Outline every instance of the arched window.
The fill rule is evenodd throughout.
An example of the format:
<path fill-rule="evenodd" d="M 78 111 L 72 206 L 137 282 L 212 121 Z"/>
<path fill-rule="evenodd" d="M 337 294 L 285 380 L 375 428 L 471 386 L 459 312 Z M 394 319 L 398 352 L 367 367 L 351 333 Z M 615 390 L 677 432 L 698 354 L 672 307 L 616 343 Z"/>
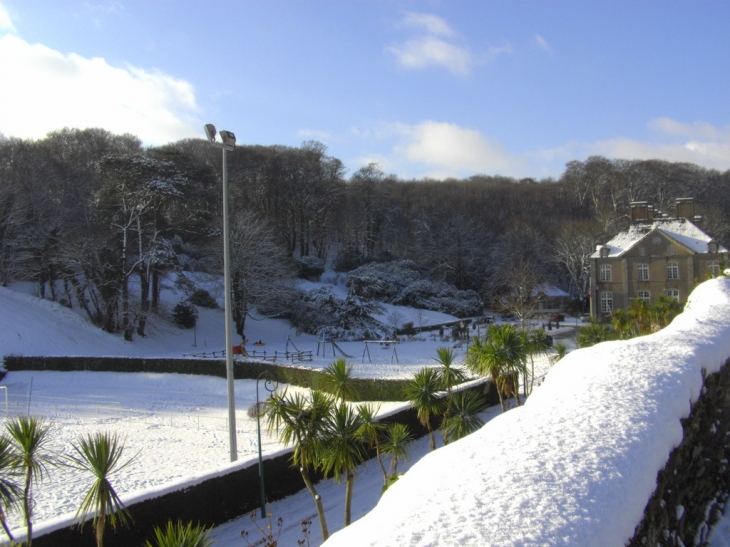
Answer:
<path fill-rule="evenodd" d="M 675 280 L 679 278 L 678 273 L 678 262 L 669 262 L 666 267 L 667 277 L 668 280 Z"/>

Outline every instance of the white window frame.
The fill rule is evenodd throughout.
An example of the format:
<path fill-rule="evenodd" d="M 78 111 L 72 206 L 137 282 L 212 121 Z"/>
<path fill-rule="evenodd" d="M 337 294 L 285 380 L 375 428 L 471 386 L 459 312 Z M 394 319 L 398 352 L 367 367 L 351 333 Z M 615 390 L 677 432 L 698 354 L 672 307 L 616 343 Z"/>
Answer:
<path fill-rule="evenodd" d="M 668 255 L 670 256 L 674 256 L 675 254 L 675 248 L 673 245 L 669 245 L 667 248 Z"/>
<path fill-rule="evenodd" d="M 649 263 L 639 263 L 637 270 L 637 277 L 638 281 L 649 281 Z"/>
<path fill-rule="evenodd" d="M 679 301 L 679 290 L 677 289 L 667 289 L 666 291 L 666 295 L 671 298 L 673 298 L 678 301 Z"/>
<path fill-rule="evenodd" d="M 679 279 L 679 264 L 676 262 L 668 262 L 666 266 L 666 275 L 668 280 L 675 280 Z"/>
<path fill-rule="evenodd" d="M 602 264 L 600 267 L 599 280 L 602 282 L 610 282 L 612 279 L 612 269 L 610 264 Z"/>
<path fill-rule="evenodd" d="M 713 277 L 717 277 L 719 275 L 720 271 L 720 265 L 719 261 L 713 260 L 711 260 L 707 262 L 707 266 L 708 270 L 711 274 Z"/>
<path fill-rule="evenodd" d="M 613 307 L 613 292 L 609 291 L 602 291 L 600 294 L 600 305 L 601 313 L 612 313 L 614 308 Z"/>

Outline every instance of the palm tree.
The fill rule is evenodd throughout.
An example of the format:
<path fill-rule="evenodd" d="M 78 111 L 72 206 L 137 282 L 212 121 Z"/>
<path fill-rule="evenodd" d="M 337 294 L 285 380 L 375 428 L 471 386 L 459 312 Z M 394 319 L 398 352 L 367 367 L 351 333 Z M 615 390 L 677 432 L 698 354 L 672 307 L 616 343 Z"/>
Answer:
<path fill-rule="evenodd" d="M 348 364 L 344 358 L 339 358 L 324 368 L 321 384 L 323 389 L 343 401 L 347 400 L 351 401 L 356 399 L 358 394 L 351 383 L 353 366 Z"/>
<path fill-rule="evenodd" d="M 579 348 L 589 347 L 604 341 L 616 339 L 616 333 L 606 325 L 598 323 L 592 323 L 582 328 L 581 327 L 576 337 L 576 341 Z"/>
<path fill-rule="evenodd" d="M 379 409 L 371 404 L 362 404 L 357 406 L 357 411 L 361 421 L 361 425 L 358 434 L 363 441 L 368 443 L 369 449 L 375 449 L 377 460 L 383 475 L 384 487 L 388 483 L 388 474 L 382 460 L 380 440 L 381 434 L 387 426 L 375 417 Z"/>
<path fill-rule="evenodd" d="M 526 352 L 530 360 L 530 373 L 529 392 L 528 389 L 527 374 L 525 374 L 525 394 L 527 395 L 531 393 L 534 386 L 534 380 L 535 376 L 534 369 L 534 358 L 535 354 L 546 354 L 550 346 L 546 335 L 544 329 L 535 329 L 530 331 L 522 331 L 525 336 Z"/>
<path fill-rule="evenodd" d="M 413 441 L 413 437 L 405 424 L 397 423 L 390 423 L 385 430 L 385 436 L 382 447 L 384 453 L 388 454 L 392 457 L 390 469 L 390 480 L 386 483 L 386 487 L 397 475 L 397 469 L 398 461 L 407 459 L 408 455 L 408 445 Z"/>
<path fill-rule="evenodd" d="M 47 465 L 52 461 L 50 457 L 44 453 L 49 437 L 50 426 L 46 425 L 43 419 L 29 416 L 20 416 L 6 423 L 6 429 L 10 437 L 12 445 L 14 465 L 23 476 L 22 499 L 22 511 L 25 519 L 27 535 L 26 546 L 31 547 L 32 543 L 33 493 L 33 487 L 37 481 L 41 481 L 47 470 Z"/>
<path fill-rule="evenodd" d="M 436 349 L 437 355 L 436 361 L 440 366 L 437 370 L 438 377 L 441 384 L 441 388 L 446 390 L 447 393 L 445 403 L 445 407 L 443 419 L 446 420 L 450 415 L 453 392 L 453 387 L 466 380 L 466 374 L 460 369 L 454 368 L 455 355 L 452 347 L 440 347 Z M 448 444 L 448 435 L 444 431 L 444 444 Z"/>
<path fill-rule="evenodd" d="M 565 357 L 568 352 L 568 347 L 566 343 L 559 341 L 554 344 L 553 348 L 555 351 L 555 355 L 552 356 L 552 360 L 553 364 L 558 361 Z"/>
<path fill-rule="evenodd" d="M 487 402 L 481 395 L 471 390 L 456 392 L 452 403 L 453 407 L 453 412 L 449 417 L 444 419 L 443 426 L 445 436 L 452 440 L 457 440 L 466 436 L 482 427 L 484 423 L 483 419 L 478 414 L 487 408 Z"/>
<path fill-rule="evenodd" d="M 476 340 L 468 350 L 467 359 L 467 366 L 476 373 L 491 378 L 497 389 L 502 410 L 506 410 L 504 399 L 504 394 L 515 393 L 517 406 L 520 404 L 519 393 L 519 375 L 526 373 L 526 345 L 523 338 L 514 326 L 507 324 L 490 326 L 487 341 Z"/>
<path fill-rule="evenodd" d="M 359 433 L 363 424 L 357 412 L 343 401 L 338 406 L 334 407 L 325 419 L 325 428 L 322 442 L 319 446 L 318 453 L 321 468 L 326 473 L 333 472 L 336 483 L 340 481 L 341 477 L 345 476 L 345 503 L 344 526 L 348 526 L 351 521 L 351 509 L 354 480 L 357 466 L 367 458 Z"/>
<path fill-rule="evenodd" d="M 404 390 L 406 397 L 416 409 L 418 420 L 427 428 L 430 438 L 430 449 L 435 450 L 436 444 L 431 421 L 433 416 L 438 415 L 441 410 L 443 402 L 437 395 L 441 388 L 441 384 L 438 373 L 435 369 L 425 367 L 413 375 L 412 379 Z"/>
<path fill-rule="evenodd" d="M 84 498 L 76 513 L 75 520 L 82 529 L 85 516 L 89 513 L 93 513 L 93 523 L 97 547 L 103 547 L 103 538 L 107 519 L 113 530 L 119 525 L 129 526 L 133 520 L 129 512 L 124 505 L 109 481 L 109 477 L 112 473 L 120 471 L 132 463 L 134 456 L 121 465 L 120 462 L 125 444 L 120 441 L 117 435 L 104 432 L 97 432 L 78 439 L 78 444 L 72 444 L 75 454 L 67 456 L 67 465 L 81 471 L 90 473 L 95 479 L 91 487 Z"/>
<path fill-rule="evenodd" d="M 332 397 L 317 391 L 311 391 L 309 400 L 298 393 L 292 395 L 273 393 L 267 402 L 264 412 L 266 416 L 269 434 L 278 431 L 280 441 L 286 445 L 293 445 L 292 463 L 298 467 L 306 487 L 314 499 L 324 541 L 329 537 L 325 514 L 322 501 L 313 484 L 310 474 L 310 467 L 316 467 L 318 463 L 318 453 L 326 423 L 325 419 L 330 413 L 334 403 Z"/>
<path fill-rule="evenodd" d="M 208 538 L 210 531 L 201 525 L 194 525 L 190 521 L 185 526 L 180 520 L 175 524 L 168 520 L 166 527 L 162 529 L 156 526 L 154 529 L 155 538 L 154 543 L 149 540 L 145 542 L 145 547 L 212 547 L 213 541 Z"/>
<path fill-rule="evenodd" d="M 20 476 L 14 464 L 14 455 L 10 441 L 4 436 L 0 436 L 0 522 L 12 545 L 15 543 L 15 539 L 10 530 L 7 520 L 7 514 L 11 511 L 19 508 L 19 501 L 22 495 L 22 491 L 15 480 Z"/>

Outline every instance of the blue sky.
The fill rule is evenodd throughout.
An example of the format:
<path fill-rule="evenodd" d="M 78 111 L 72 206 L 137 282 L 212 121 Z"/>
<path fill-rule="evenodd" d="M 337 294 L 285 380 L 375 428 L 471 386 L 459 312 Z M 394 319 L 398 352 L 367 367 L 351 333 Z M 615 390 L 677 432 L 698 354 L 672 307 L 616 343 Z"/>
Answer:
<path fill-rule="evenodd" d="M 0 0 L 0 134 L 40 139 L 49 131 L 65 127 L 102 127 L 116 133 L 132 132 L 148 144 L 160 144 L 188 137 L 203 137 L 204 122 L 235 133 L 240 144 L 297 146 L 310 138 L 325 143 L 330 154 L 342 160 L 351 174 L 371 161 L 379 162 L 384 171 L 406 178 L 468 176 L 478 173 L 540 178 L 560 175 L 568 161 L 598 154 L 613 158 L 687 161 L 724 171 L 730 168 L 730 1 L 672 1 L 340 0 L 136 0 Z"/>

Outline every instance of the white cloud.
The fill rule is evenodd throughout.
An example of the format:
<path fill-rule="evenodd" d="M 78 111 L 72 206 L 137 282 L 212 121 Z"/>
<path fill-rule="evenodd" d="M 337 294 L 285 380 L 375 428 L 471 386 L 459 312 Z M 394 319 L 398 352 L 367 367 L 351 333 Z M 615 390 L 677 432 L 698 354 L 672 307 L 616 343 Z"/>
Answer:
<path fill-rule="evenodd" d="M 550 45 L 539 33 L 534 36 L 534 42 L 537 47 L 549 53 L 553 53 L 552 47 Z"/>
<path fill-rule="evenodd" d="M 403 23 L 407 26 L 418 28 L 426 31 L 427 33 L 432 34 L 446 36 L 452 36 L 456 33 L 451 28 L 447 21 L 435 15 L 410 12 L 404 18 Z"/>
<path fill-rule="evenodd" d="M 677 121 L 667 117 L 662 117 L 648 122 L 648 127 L 660 133 L 657 140 L 644 140 L 622 137 L 591 142 L 571 142 L 551 149 L 538 151 L 532 154 L 536 161 L 554 162 L 559 161 L 565 162 L 575 159 L 584 159 L 593 155 L 599 155 L 611 158 L 631 160 L 659 159 L 674 162 L 688 162 L 708 168 L 723 171 L 730 169 L 730 125 L 720 129 L 708 123 L 699 121 L 688 124 Z"/>
<path fill-rule="evenodd" d="M 2 4 L 0 2 L 0 32 L 5 32 L 16 33 L 17 31 L 11 19 L 9 14 Z"/>
<path fill-rule="evenodd" d="M 466 74 L 470 72 L 473 62 L 471 54 L 465 49 L 432 36 L 428 36 L 419 39 L 411 40 L 401 45 L 388 48 L 394 54 L 401 65 L 410 68 L 424 68 L 430 66 L 442 66 L 456 74 Z"/>
<path fill-rule="evenodd" d="M 526 163 L 518 157 L 511 155 L 497 142 L 491 140 L 478 131 L 462 127 L 452 123 L 429 121 L 425 121 L 416 125 L 393 124 L 378 132 L 384 137 L 389 136 L 396 141 L 389 153 L 359 158 L 361 166 L 370 161 L 375 161 L 381 164 L 386 172 L 393 172 L 405 178 L 420 178 L 425 176 L 435 178 L 458 177 L 467 177 L 477 173 L 500 174 L 514 176 L 522 176 L 526 171 Z"/>
<path fill-rule="evenodd" d="M 148 144 L 161 144 L 187 137 L 198 136 L 197 122 L 194 118 L 197 108 L 193 87 L 187 82 L 156 71 L 149 71 L 131 66 L 120 68 L 110 66 L 103 58 L 88 59 L 72 53 L 65 55 L 40 44 L 31 45 L 16 36 L 6 35 L 0 38 L 0 64 L 3 68 L 3 76 L 0 85 L 0 132 L 6 135 L 27 138 L 40 138 L 50 131 L 66 127 L 100 127 L 115 133 L 132 133 Z"/>

